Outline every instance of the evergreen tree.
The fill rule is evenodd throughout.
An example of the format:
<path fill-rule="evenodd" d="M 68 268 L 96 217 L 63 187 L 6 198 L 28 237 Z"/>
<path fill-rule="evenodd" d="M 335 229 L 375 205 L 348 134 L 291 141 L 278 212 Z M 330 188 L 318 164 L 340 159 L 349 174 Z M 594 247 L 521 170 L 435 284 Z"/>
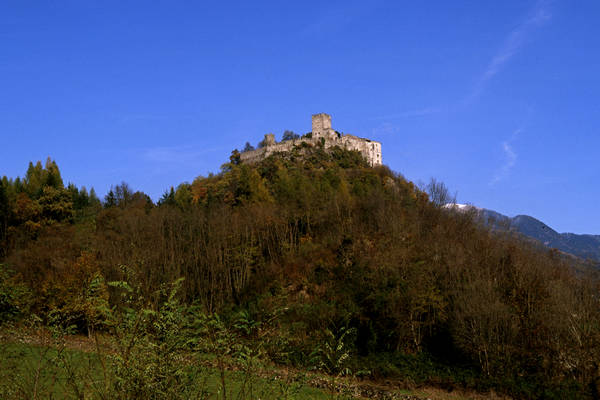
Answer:
<path fill-rule="evenodd" d="M 45 180 L 44 185 L 53 187 L 57 189 L 61 189 L 64 187 L 62 178 L 58 167 L 55 161 L 48 157 L 46 161 L 44 175 Z"/>
<path fill-rule="evenodd" d="M 24 191 L 25 191 L 25 188 L 24 183 L 19 176 L 14 181 L 12 185 L 14 189 L 13 191 L 15 195 Z"/>
<path fill-rule="evenodd" d="M 43 176 L 43 169 L 42 165 L 39 160 L 35 165 L 31 161 L 29 164 L 24 181 L 24 186 L 25 190 L 30 197 L 36 199 L 41 195 L 42 190 L 45 180 Z"/>
<path fill-rule="evenodd" d="M 62 189 L 58 189 L 52 186 L 45 186 L 38 202 L 41 207 L 42 217 L 42 222 L 49 224 L 57 222 L 72 222 L 74 216 L 73 203 L 72 198 L 68 190 Z"/>
<path fill-rule="evenodd" d="M 14 202 L 16 198 L 17 193 L 22 189 L 20 183 L 20 179 L 18 178 L 14 181 L 11 179 L 9 179 L 5 176 L 3 176 L 1 181 L 4 188 L 4 192 L 7 199 L 8 205 Z M 19 183 L 19 185 L 16 184 Z M 10 205 L 9 208 L 10 210 Z"/>
<path fill-rule="evenodd" d="M 115 207 L 117 204 L 117 199 L 114 192 L 112 186 L 111 188 L 107 194 L 104 199 L 104 207 L 106 208 Z"/>
<path fill-rule="evenodd" d="M 82 209 L 87 207 L 90 205 L 88 192 L 84 185 L 79 191 L 76 201 L 74 203 L 75 208 L 78 209 Z"/>
<path fill-rule="evenodd" d="M 41 162 L 37 161 L 35 165 L 31 162 L 29 164 L 24 181 L 24 188 L 28 195 L 33 199 L 38 199 L 42 194 L 44 187 L 49 186 L 58 189 L 64 189 L 63 181 L 58 167 L 55 161 L 48 157 L 44 168 Z"/>
<path fill-rule="evenodd" d="M 96 193 L 94 188 L 92 187 L 90 190 L 88 200 L 90 206 L 94 207 L 98 207 L 101 206 L 101 202 Z"/>
<path fill-rule="evenodd" d="M 10 207 L 6 188 L 5 180 L 0 180 L 0 257 L 5 257 L 6 247 L 5 245 L 8 226 L 9 214 Z"/>
<path fill-rule="evenodd" d="M 169 191 L 165 191 L 161 198 L 159 199 L 158 204 L 159 206 L 168 205 L 175 205 L 175 192 L 173 186 L 171 186 Z"/>
<path fill-rule="evenodd" d="M 87 199 L 87 193 L 84 194 L 86 195 L 82 198 L 79 190 L 73 183 L 69 183 L 66 189 L 70 196 L 74 207 L 77 211 L 83 208 L 88 204 L 85 204 Z M 82 205 L 82 201 L 83 199 L 83 203 Z M 84 190 L 84 188 L 81 189 Z"/>

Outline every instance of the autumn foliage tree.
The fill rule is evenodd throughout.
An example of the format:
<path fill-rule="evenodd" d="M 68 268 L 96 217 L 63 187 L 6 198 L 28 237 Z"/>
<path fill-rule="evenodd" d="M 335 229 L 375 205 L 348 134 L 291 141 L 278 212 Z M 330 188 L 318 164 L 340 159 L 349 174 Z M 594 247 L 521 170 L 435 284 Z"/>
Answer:
<path fill-rule="evenodd" d="M 136 290 L 149 300 L 164 283 L 181 277 L 180 300 L 223 315 L 242 309 L 255 320 L 274 325 L 260 336 L 266 353 L 279 362 L 307 365 L 315 348 L 340 332 L 354 332 L 344 338 L 351 361 L 368 367 L 373 375 L 415 373 L 411 378 L 501 390 L 521 399 L 594 395 L 599 377 L 600 337 L 600 310 L 597 272 L 573 266 L 577 262 L 524 240 L 510 232 L 491 231 L 472 214 L 458 212 L 441 206 L 452 199 L 444 185 L 433 180 L 425 192 L 386 167 L 370 168 L 358 152 L 303 145 L 251 165 L 242 163 L 236 151 L 220 172 L 172 187 L 155 206 L 147 196 L 123 183 L 111 188 L 102 207 L 75 187 L 64 188 L 53 162 L 31 165 L 24 181 L 3 179 L 0 189 L 0 222 L 4 221 L 5 261 L 15 272 L 15 278 L 32 291 L 32 310 L 43 315 L 55 313 L 84 332 L 102 328 L 102 316 L 93 312 L 96 303 L 106 301 L 118 307 L 120 299 L 103 282 L 128 280 L 132 272 Z M 463 376 L 475 376 L 476 385 Z M 278 314 L 277 324 L 272 324 L 272 315 Z M 444 366 L 436 370 L 434 360 Z"/>

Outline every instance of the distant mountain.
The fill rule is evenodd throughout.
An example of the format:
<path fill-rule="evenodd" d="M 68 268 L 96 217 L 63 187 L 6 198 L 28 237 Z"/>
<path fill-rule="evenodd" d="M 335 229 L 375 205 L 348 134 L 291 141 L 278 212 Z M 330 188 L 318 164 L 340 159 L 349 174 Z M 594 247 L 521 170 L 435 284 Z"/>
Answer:
<path fill-rule="evenodd" d="M 492 224 L 495 229 L 509 229 L 520 233 L 536 240 L 548 247 L 557 249 L 584 259 L 591 259 L 600 262 L 600 235 L 565 233 L 558 233 L 547 225 L 533 217 L 526 215 L 519 215 L 512 218 L 492 210 L 480 208 L 471 205 L 458 204 L 454 205 L 448 205 L 449 209 L 453 207 L 463 211 L 468 211 L 473 210 L 481 216 L 486 224 Z"/>

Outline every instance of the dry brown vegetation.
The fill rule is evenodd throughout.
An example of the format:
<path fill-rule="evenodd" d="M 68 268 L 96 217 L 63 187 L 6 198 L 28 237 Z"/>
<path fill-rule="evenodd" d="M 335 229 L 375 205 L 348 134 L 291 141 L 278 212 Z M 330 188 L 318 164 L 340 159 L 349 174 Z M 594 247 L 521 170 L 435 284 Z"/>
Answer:
<path fill-rule="evenodd" d="M 402 177 L 384 167 L 368 168 L 358 154 L 344 151 L 327 153 L 317 148 L 303 148 L 289 154 L 274 156 L 255 166 L 242 165 L 235 153 L 219 174 L 178 186 L 154 205 L 145 195 L 121 184 L 108 194 L 103 204 L 75 187 L 64 188 L 51 163 L 29 171 L 24 181 L 3 180 L 0 196 L 4 269 L 1 285 L 6 294 L 0 303 L 3 319 L 32 312 L 46 320 L 74 325 L 82 332 L 105 329 L 97 305 L 105 299 L 117 307 L 120 300 L 104 282 L 127 281 L 150 299 L 161 285 L 182 277 L 181 299 L 208 312 L 229 316 L 242 310 L 261 327 L 245 339 L 263 342 L 267 354 L 277 363 L 310 366 L 315 349 L 329 337 L 336 340 L 343 336 L 350 357 L 344 368 L 376 378 L 396 377 L 416 386 L 423 384 L 499 391 L 521 398 L 598 397 L 600 336 L 599 279 L 593 270 L 576 270 L 556 252 L 539 250 L 508 233 L 490 232 L 470 215 L 449 211 Z M 444 197 L 438 185 L 433 199 Z"/>

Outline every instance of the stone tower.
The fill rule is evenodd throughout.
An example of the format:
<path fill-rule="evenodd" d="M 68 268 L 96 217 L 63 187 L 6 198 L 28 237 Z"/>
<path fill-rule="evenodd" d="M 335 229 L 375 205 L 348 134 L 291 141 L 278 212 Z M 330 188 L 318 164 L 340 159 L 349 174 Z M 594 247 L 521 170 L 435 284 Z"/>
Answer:
<path fill-rule="evenodd" d="M 329 139 L 335 137 L 336 135 L 335 131 L 331 127 L 331 116 L 325 113 L 320 113 L 312 115 L 312 134 L 313 138 L 324 138 Z"/>
<path fill-rule="evenodd" d="M 263 142 L 264 147 L 273 145 L 276 143 L 275 136 L 274 134 L 270 133 L 266 134 L 265 134 Z"/>

